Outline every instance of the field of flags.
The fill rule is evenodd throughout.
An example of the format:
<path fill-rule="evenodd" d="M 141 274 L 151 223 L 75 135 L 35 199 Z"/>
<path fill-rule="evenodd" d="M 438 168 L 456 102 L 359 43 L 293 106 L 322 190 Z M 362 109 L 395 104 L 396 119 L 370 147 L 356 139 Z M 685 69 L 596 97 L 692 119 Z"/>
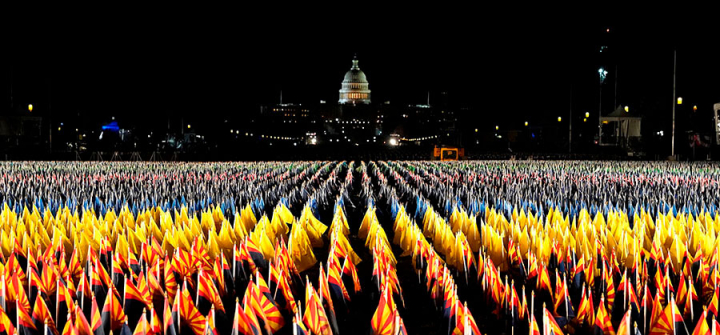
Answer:
<path fill-rule="evenodd" d="M 423 161 L 391 162 L 317 161 L 313 162 L 162 163 L 2 162 L 0 171 L 0 335 L 121 334 L 203 335 L 208 334 L 447 334 L 717 334 L 720 224 L 720 166 L 708 163 L 596 162 Z"/>

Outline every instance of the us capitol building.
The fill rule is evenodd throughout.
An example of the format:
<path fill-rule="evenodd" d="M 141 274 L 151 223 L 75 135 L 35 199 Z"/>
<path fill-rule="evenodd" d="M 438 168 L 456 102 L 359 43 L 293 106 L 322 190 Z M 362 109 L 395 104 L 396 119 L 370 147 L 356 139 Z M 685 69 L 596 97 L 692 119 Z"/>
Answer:
<path fill-rule="evenodd" d="M 352 68 L 346 73 L 339 92 L 339 104 L 351 104 L 355 105 L 360 104 L 371 104 L 369 84 L 363 71 L 359 69 L 357 56 L 355 56 L 352 61 Z"/>

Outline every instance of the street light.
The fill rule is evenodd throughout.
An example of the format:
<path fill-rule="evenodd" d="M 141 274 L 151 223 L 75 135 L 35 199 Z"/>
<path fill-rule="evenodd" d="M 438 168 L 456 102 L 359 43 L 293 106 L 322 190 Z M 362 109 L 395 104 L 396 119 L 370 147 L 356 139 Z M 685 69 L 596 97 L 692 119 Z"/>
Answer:
<path fill-rule="evenodd" d="M 624 108 L 625 112 L 629 112 L 629 106 L 625 106 Z"/>
<path fill-rule="evenodd" d="M 30 104 L 28 106 L 28 111 L 31 112 L 32 112 L 33 108 L 33 106 L 34 105 Z"/>
<path fill-rule="evenodd" d="M 677 99 L 677 103 L 678 105 L 682 105 L 683 101 L 683 98 L 682 97 L 678 97 Z"/>
<path fill-rule="evenodd" d="M 608 71 L 607 71 L 602 67 L 598 69 L 598 72 L 600 76 L 600 83 L 602 84 L 606 78 Z"/>
<path fill-rule="evenodd" d="M 499 126 L 497 124 L 495 127 L 496 130 L 499 130 Z"/>
<path fill-rule="evenodd" d="M 187 128 L 190 129 L 191 127 L 190 123 L 189 125 L 188 123 Z"/>
<path fill-rule="evenodd" d="M 558 116 L 557 120 L 558 122 L 562 122 L 562 117 Z"/>
<path fill-rule="evenodd" d="M 528 121 L 525 121 L 524 124 L 526 126 L 530 125 L 529 124 Z"/>
<path fill-rule="evenodd" d="M 585 118 L 589 118 L 590 114 L 591 113 L 587 112 L 585 114 Z"/>

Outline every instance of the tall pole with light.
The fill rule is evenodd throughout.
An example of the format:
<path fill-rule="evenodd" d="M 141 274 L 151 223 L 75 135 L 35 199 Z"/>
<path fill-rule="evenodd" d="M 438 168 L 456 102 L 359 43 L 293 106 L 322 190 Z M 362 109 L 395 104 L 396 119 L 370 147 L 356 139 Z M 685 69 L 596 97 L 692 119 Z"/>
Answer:
<path fill-rule="evenodd" d="M 569 125 L 568 146 L 568 153 L 572 153 L 572 84 L 571 82 L 570 88 L 569 117 L 568 116 Z"/>
<path fill-rule="evenodd" d="M 671 142 L 671 158 L 674 159 L 675 157 L 675 124 L 676 104 L 676 100 L 678 104 L 682 104 L 682 98 L 676 98 L 676 74 L 677 56 L 677 52 L 678 51 L 674 50 L 673 83 L 673 98 L 672 119 Z"/>
<path fill-rule="evenodd" d="M 605 67 L 600 67 L 598 70 L 599 77 L 600 81 L 599 92 L 599 97 L 598 120 L 598 143 L 602 143 L 602 125 L 601 121 L 602 113 L 602 86 L 607 76 L 608 72 L 603 68 Z"/>

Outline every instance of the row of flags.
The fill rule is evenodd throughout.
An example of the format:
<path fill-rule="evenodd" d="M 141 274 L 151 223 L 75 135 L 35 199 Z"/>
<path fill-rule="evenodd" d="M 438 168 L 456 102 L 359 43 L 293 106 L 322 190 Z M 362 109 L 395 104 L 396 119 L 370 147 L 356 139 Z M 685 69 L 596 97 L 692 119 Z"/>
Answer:
<path fill-rule="evenodd" d="M 449 332 L 460 335 L 481 334 L 475 320 L 466 303 L 462 303 L 458 295 L 454 277 L 448 269 L 448 265 L 452 259 L 463 266 L 468 266 L 467 260 L 474 258 L 472 251 L 461 248 L 468 245 L 456 240 L 452 234 L 444 237 L 453 239 L 443 244 L 430 244 L 426 238 L 435 235 L 425 233 L 421 228 L 412 221 L 405 208 L 396 197 L 391 197 L 390 206 L 393 210 L 394 221 L 392 226 L 393 232 L 393 244 L 398 245 L 403 251 L 400 257 L 411 256 L 419 279 L 424 276 L 430 297 L 441 302 L 444 317 L 448 320 Z M 380 282 L 385 282 L 383 293 L 377 315 L 384 303 L 391 308 L 385 308 L 385 320 L 391 319 L 389 313 L 395 309 L 394 304 L 387 304 L 388 300 L 392 301 L 393 293 L 397 294 L 402 301 L 402 292 L 394 267 L 397 261 L 391 251 L 387 254 L 382 252 L 391 249 L 385 232 L 377 219 L 376 209 L 370 203 L 358 232 L 358 237 L 366 239 L 366 245 L 373 246 L 373 253 L 378 274 L 382 274 L 383 266 L 391 270 Z M 374 178 L 380 181 L 388 181 L 383 172 L 371 163 L 375 173 Z M 439 221 L 427 221 L 424 227 L 439 225 Z M 441 254 L 449 255 L 444 261 Z M 398 175 L 390 177 L 399 180 Z M 389 331 L 382 334 L 395 334 Z M 458 249 L 451 248 L 460 245 Z"/>
<path fill-rule="evenodd" d="M 707 324 L 714 324 L 717 311 L 717 253 L 719 224 L 717 215 L 703 212 L 696 216 L 689 212 L 658 212 L 653 216 L 642 208 L 634 214 L 631 225 L 627 213 L 611 209 L 606 216 L 599 212 L 592 216 L 584 208 L 572 220 L 559 208 L 549 208 L 547 216 L 516 209 L 509 210 L 486 207 L 479 218 L 469 214 L 457 203 L 446 220 L 434 210 L 427 200 L 420 199 L 427 204 L 416 206 L 423 209 L 415 215 L 423 220 L 423 232 L 439 248 L 454 271 L 461 273 L 473 267 L 483 288 L 487 288 L 488 299 L 501 308 L 496 314 L 508 313 L 523 318 L 523 312 L 515 312 L 515 306 L 528 307 L 516 302 L 516 284 L 529 284 L 533 292 L 547 292 L 550 307 L 542 310 L 544 333 L 572 333 L 587 325 L 604 334 L 615 333 L 614 324 L 620 332 L 649 334 L 702 332 L 711 328 Z M 395 164 L 399 176 L 407 175 L 414 187 L 420 188 L 426 178 L 412 178 L 413 172 Z M 458 255 L 467 254 L 466 248 L 478 253 L 477 261 L 457 262 Z M 534 327 L 534 308 L 530 308 L 530 329 Z M 582 294 L 579 304 L 573 303 L 572 296 Z M 506 273 L 505 282 L 497 279 L 501 273 Z M 480 239 L 474 239 L 476 230 L 480 230 Z M 508 286 L 507 274 L 514 278 Z M 526 290 L 523 286 L 522 294 L 525 301 Z M 630 328 L 631 322 L 640 326 Z"/>
<path fill-rule="evenodd" d="M 351 299 L 349 292 L 360 293 L 361 287 L 356 266 L 361 260 L 349 242 L 350 228 L 341 197 L 339 198 L 329 227 L 316 218 L 312 205 L 308 203 L 296 218 L 284 202 L 278 202 L 271 215 L 257 218 L 250 203 L 234 215 L 231 223 L 220 206 L 210 207 L 197 214 L 185 207 L 166 212 L 162 207 L 151 208 L 136 215 L 126 206 L 118 214 L 111 209 L 95 216 L 91 208 L 80 215 L 66 207 L 56 213 L 25 208 L 20 214 L 6 205 L 0 214 L 1 239 L 0 256 L 0 333 L 43 334 L 221 334 L 228 331 L 238 334 L 273 334 L 284 328 L 287 315 L 293 320 L 293 331 L 317 334 L 339 334 L 334 307 Z M 300 273 L 317 266 L 313 248 L 326 248 L 330 251 L 327 261 L 321 265 L 316 287 Z M 394 257 L 385 237 L 384 257 Z M 352 173 L 347 173 L 343 187 L 352 185 Z M 294 299 L 305 291 L 304 306 Z M 350 278 L 352 286 L 349 291 L 342 277 Z M 231 324 L 231 328 L 223 330 L 223 323 Z"/>

